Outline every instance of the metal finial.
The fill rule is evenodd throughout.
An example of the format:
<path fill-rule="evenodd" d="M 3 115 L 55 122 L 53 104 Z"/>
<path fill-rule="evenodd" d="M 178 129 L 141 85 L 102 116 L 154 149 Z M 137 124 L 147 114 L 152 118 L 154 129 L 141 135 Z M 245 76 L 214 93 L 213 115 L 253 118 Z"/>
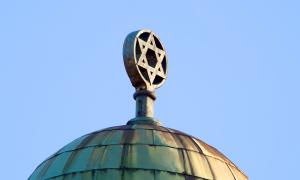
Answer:
<path fill-rule="evenodd" d="M 123 57 L 126 70 L 129 77 L 133 86 L 135 87 L 136 91 L 134 95 L 134 99 L 136 100 L 136 118 L 146 117 L 153 118 L 153 104 L 156 97 L 155 96 L 154 90 L 158 88 L 163 84 L 166 79 L 167 75 L 167 59 L 165 50 L 162 44 L 157 36 L 150 30 L 140 30 L 131 33 L 126 37 L 123 48 Z"/>

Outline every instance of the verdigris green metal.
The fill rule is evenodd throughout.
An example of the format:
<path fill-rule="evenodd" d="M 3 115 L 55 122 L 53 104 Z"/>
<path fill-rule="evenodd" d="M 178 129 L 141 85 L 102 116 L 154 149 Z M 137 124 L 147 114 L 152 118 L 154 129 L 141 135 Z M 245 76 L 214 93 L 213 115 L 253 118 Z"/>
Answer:
<path fill-rule="evenodd" d="M 79 138 L 67 145 L 43 162 L 34 172 L 30 177 L 29 180 L 46 179 L 64 180 L 68 179 L 101 180 L 105 179 L 114 180 L 174 180 L 218 179 L 232 180 L 239 179 L 247 179 L 245 175 L 227 158 L 221 153 L 214 148 L 196 138 L 179 131 L 161 126 L 148 124 L 134 124 L 114 127 L 94 132 Z"/>
<path fill-rule="evenodd" d="M 129 121 L 125 125 L 108 128 L 85 135 L 75 140 L 62 148 L 39 165 L 29 178 L 29 180 L 248 180 L 247 176 L 242 173 L 232 162 L 216 149 L 197 138 L 176 130 L 164 127 L 154 117 L 153 105 L 156 98 L 154 90 L 162 85 L 166 79 L 167 71 L 167 60 L 165 50 L 157 36 L 151 30 L 141 30 L 129 34 L 125 40 L 123 54 L 125 67 L 132 84 L 136 90 L 134 97 L 136 101 L 136 117 Z"/>

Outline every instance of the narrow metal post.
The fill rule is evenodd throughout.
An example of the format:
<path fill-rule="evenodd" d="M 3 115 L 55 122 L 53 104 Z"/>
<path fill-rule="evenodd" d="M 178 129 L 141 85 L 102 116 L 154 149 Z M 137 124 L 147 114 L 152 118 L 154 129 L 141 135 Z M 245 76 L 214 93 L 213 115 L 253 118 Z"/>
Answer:
<path fill-rule="evenodd" d="M 134 98 L 136 101 L 136 117 L 148 117 L 153 118 L 154 116 L 154 102 L 156 98 L 155 93 L 147 90 L 139 90 L 134 94 Z"/>

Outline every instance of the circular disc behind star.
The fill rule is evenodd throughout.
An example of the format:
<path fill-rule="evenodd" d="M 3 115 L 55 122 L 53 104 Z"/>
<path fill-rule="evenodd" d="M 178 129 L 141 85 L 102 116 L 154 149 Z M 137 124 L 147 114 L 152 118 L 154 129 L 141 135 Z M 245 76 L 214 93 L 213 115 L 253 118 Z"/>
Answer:
<path fill-rule="evenodd" d="M 139 30 L 131 33 L 126 37 L 123 48 L 123 54 L 124 62 L 126 69 L 128 75 L 134 87 L 142 89 L 153 90 L 161 86 L 166 79 L 167 73 L 167 59 L 165 50 L 162 44 L 157 36 L 152 31 L 148 30 Z"/>

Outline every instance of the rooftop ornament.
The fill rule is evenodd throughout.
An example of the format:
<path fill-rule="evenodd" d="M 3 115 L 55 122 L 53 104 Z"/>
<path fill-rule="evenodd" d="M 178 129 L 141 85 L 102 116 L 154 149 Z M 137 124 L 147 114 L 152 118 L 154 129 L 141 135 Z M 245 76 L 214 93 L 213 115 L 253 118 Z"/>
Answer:
<path fill-rule="evenodd" d="M 165 50 L 157 36 L 151 30 L 140 30 L 129 34 L 125 41 L 123 50 L 124 62 L 127 72 L 132 84 L 135 88 L 134 98 L 136 101 L 136 117 L 131 120 L 125 125 L 110 127 L 87 134 L 76 139 L 65 146 L 41 163 L 35 170 L 28 179 L 33 180 L 68 180 L 72 179 L 81 180 L 201 180 L 248 180 L 247 176 L 233 163 L 229 159 L 216 149 L 197 138 L 180 131 L 162 126 L 160 123 L 153 118 L 153 105 L 156 98 L 155 94 L 155 90 L 165 82 L 167 75 L 167 59 Z"/>
<path fill-rule="evenodd" d="M 153 118 L 154 112 L 153 105 L 156 98 L 155 89 L 159 88 L 165 81 L 167 77 L 167 58 L 165 50 L 161 42 L 154 32 L 147 30 L 139 30 L 131 33 L 126 37 L 123 48 L 123 57 L 126 70 L 129 77 L 133 86 L 135 87 L 136 91 L 134 94 L 134 98 L 136 101 L 136 117 L 128 122 L 128 124 L 137 123 L 150 123 L 155 124 L 160 123 Z"/>

